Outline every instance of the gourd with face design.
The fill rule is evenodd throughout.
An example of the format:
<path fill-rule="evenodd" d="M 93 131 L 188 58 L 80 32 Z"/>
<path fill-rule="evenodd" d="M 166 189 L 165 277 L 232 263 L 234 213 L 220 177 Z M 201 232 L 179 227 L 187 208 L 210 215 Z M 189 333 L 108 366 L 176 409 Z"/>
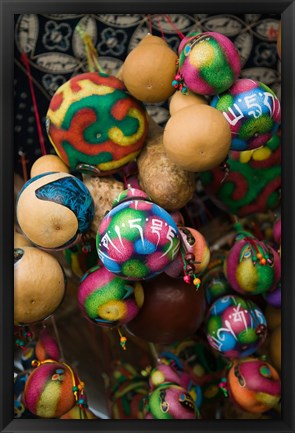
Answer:
<path fill-rule="evenodd" d="M 230 286 L 236 291 L 242 294 L 247 294 L 256 295 L 275 290 L 281 276 L 281 262 L 278 253 L 270 246 L 250 236 L 246 236 L 242 235 L 242 240 L 238 234 L 236 242 L 226 257 L 224 265 L 224 273 L 228 280 Z"/>
<path fill-rule="evenodd" d="M 274 369 L 270 363 L 261 360 L 253 357 L 235 361 L 228 374 L 228 391 L 232 402 L 244 410 L 253 413 L 262 413 L 271 409 L 280 401 L 281 395 L 281 381 L 278 372 Z"/>
<path fill-rule="evenodd" d="M 198 411 L 195 403 L 191 395 L 182 387 L 173 383 L 166 383 L 157 387 L 149 396 L 145 410 L 147 419 L 195 419 L 199 417 Z"/>
<path fill-rule="evenodd" d="M 32 413 L 42 418 L 57 418 L 66 413 L 75 406 L 77 400 L 73 388 L 76 387 L 78 392 L 78 387 L 81 383 L 78 377 L 71 367 L 64 363 L 57 362 L 50 360 L 46 360 L 39 365 L 36 363 L 37 367 L 31 373 L 26 383 L 23 395 L 23 401 L 26 408 Z"/>

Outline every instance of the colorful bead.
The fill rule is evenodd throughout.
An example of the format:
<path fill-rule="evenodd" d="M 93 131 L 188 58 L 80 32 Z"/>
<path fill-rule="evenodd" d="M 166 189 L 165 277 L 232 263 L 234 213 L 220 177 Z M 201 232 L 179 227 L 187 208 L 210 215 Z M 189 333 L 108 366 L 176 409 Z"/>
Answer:
<path fill-rule="evenodd" d="M 190 276 L 189 275 L 185 275 L 183 278 L 183 279 L 187 284 L 191 284 L 191 280 L 192 281 Z"/>

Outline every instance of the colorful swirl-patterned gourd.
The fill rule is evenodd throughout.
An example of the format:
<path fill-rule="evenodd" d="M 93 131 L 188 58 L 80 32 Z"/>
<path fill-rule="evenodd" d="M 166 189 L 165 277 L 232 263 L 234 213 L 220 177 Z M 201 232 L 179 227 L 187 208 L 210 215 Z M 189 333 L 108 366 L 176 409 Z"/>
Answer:
<path fill-rule="evenodd" d="M 241 217 L 277 208 L 280 203 L 281 173 L 281 151 L 280 136 L 277 134 L 270 139 L 265 146 L 259 149 L 251 151 L 239 152 L 231 151 L 227 162 L 229 166 L 229 172 L 226 179 L 224 171 L 218 168 L 205 172 L 199 174 L 201 180 L 205 190 L 210 197 L 218 206 L 231 213 Z"/>
<path fill-rule="evenodd" d="M 101 172 L 106 174 L 115 171 L 136 157 L 144 143 L 148 130 L 147 115 L 143 104 L 127 93 L 123 82 L 116 78 L 103 73 L 89 72 L 75 76 L 61 86 L 54 95 L 50 103 L 47 115 L 47 132 L 50 140 L 60 158 L 73 170 L 80 164 L 92 165 Z"/>

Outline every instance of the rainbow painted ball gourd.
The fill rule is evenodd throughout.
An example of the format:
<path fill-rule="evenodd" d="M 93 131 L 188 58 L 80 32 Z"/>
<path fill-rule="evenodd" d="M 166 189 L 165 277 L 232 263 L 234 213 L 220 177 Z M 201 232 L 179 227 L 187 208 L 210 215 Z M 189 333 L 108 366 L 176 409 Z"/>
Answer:
<path fill-rule="evenodd" d="M 81 280 L 78 292 L 78 302 L 81 310 L 85 317 L 97 325 L 108 327 L 113 327 L 127 323 L 135 317 L 138 313 L 143 300 L 143 290 L 139 281 L 132 285 L 127 283 L 125 280 L 108 271 L 104 266 L 99 265 L 92 268 L 85 274 Z"/>
<path fill-rule="evenodd" d="M 277 131 L 281 122 L 281 112 L 280 103 L 274 92 L 269 87 L 262 83 L 254 80 L 245 78 L 237 80 L 233 86 L 226 92 L 213 98 L 211 102 L 211 106 L 222 112 L 230 127 L 232 135 L 231 150 L 242 151 L 255 149 L 265 145 Z"/>
<path fill-rule="evenodd" d="M 179 68 L 172 85 L 184 93 L 188 90 L 197 94 L 206 95 L 215 95 L 228 89 L 235 81 L 238 77 L 241 69 L 240 58 L 237 50 L 231 40 L 224 35 L 216 32 L 209 32 L 199 33 L 193 32 L 187 36 L 181 44 L 181 51 L 179 54 Z"/>
<path fill-rule="evenodd" d="M 65 364 L 56 362 L 47 362 L 45 361 L 31 372 L 25 386 L 23 397 L 25 407 L 32 413 L 42 418 L 57 418 L 66 413 L 75 406 L 76 402 L 75 396 L 72 389 L 74 385 L 73 380 L 78 383 L 78 378 L 72 370 L 68 368 Z"/>
<path fill-rule="evenodd" d="M 129 188 L 120 194 L 111 211 L 105 216 L 100 225 L 97 235 L 97 249 L 100 260 L 108 270 L 125 279 L 134 280 L 140 280 L 153 277 L 162 272 L 174 259 L 179 249 L 179 232 L 176 224 L 173 219 L 164 209 L 150 201 L 147 196 L 143 191 L 131 188 Z"/>
<path fill-rule="evenodd" d="M 98 171 L 106 174 L 117 171 L 121 167 L 136 157 L 144 143 L 148 129 L 147 114 L 143 104 L 127 93 L 123 82 L 117 78 L 103 73 L 89 72 L 75 76 L 59 87 L 51 100 L 47 114 L 47 132 L 54 149 L 67 166 L 74 169 L 81 164 L 93 166 Z"/>
<path fill-rule="evenodd" d="M 18 222 L 21 229 L 28 238 L 36 245 L 41 248 L 52 250 L 64 249 L 74 244 L 78 239 L 80 235 L 88 230 L 94 216 L 94 204 L 90 193 L 83 183 L 76 177 L 66 173 L 48 172 L 37 176 L 26 182 L 18 194 L 16 205 L 16 213 Z"/>
<path fill-rule="evenodd" d="M 279 374 L 271 364 L 259 359 L 250 357 L 242 360 L 235 361 L 228 374 L 228 389 L 230 398 L 234 404 L 246 411 L 253 413 L 262 413 L 271 409 L 280 401 L 281 395 L 281 382 Z"/>
<path fill-rule="evenodd" d="M 236 291 L 242 294 L 255 295 L 273 291 L 275 290 L 281 277 L 281 261 L 277 252 L 270 246 L 249 236 L 237 241 L 229 252 L 225 260 L 224 267 L 224 273 L 231 287 Z"/>
<path fill-rule="evenodd" d="M 267 324 L 264 316 L 262 312 L 252 301 L 236 296 L 224 296 L 213 303 L 208 311 L 206 323 L 207 337 L 209 344 L 216 350 L 228 358 L 240 358 L 249 356 L 255 352 L 263 343 L 266 337 L 267 329 Z"/>
<path fill-rule="evenodd" d="M 227 211 L 240 217 L 248 216 L 254 213 L 267 212 L 267 210 L 276 209 L 280 203 L 281 173 L 281 142 L 279 132 L 269 140 L 264 147 L 254 150 L 239 152 L 230 150 L 227 162 L 229 166 L 229 172 L 226 178 L 225 178 L 223 169 L 217 168 L 199 174 L 203 186 L 206 192 L 217 206 Z"/>

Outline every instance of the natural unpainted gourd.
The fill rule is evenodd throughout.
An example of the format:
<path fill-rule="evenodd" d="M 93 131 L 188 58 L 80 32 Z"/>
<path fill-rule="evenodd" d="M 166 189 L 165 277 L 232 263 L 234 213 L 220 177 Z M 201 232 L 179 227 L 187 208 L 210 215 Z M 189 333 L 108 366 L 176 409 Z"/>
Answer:
<path fill-rule="evenodd" d="M 231 132 L 228 124 L 223 115 L 215 109 L 209 106 L 201 104 L 202 105 L 192 105 L 182 109 L 175 113 L 168 121 L 164 130 L 163 140 L 163 144 L 168 157 L 176 164 L 184 170 L 195 172 L 200 172 L 209 170 L 221 164 L 226 158 L 230 149 L 231 139 Z"/>
<path fill-rule="evenodd" d="M 175 74 L 177 57 L 176 54 L 163 40 L 164 44 L 158 41 L 150 43 L 144 41 L 131 51 L 125 60 L 122 75 L 123 81 L 129 93 L 139 100 L 145 102 L 152 103 L 161 102 L 167 99 L 174 93 L 175 88 L 171 85 Z"/>
<path fill-rule="evenodd" d="M 163 144 L 163 129 L 150 118 L 150 130 L 148 139 L 145 147 L 140 154 L 137 160 L 139 173 L 139 179 L 140 185 L 154 202 L 165 209 L 171 211 L 182 208 L 192 197 L 195 190 L 195 174 L 184 170 L 178 166 L 167 157 Z"/>

